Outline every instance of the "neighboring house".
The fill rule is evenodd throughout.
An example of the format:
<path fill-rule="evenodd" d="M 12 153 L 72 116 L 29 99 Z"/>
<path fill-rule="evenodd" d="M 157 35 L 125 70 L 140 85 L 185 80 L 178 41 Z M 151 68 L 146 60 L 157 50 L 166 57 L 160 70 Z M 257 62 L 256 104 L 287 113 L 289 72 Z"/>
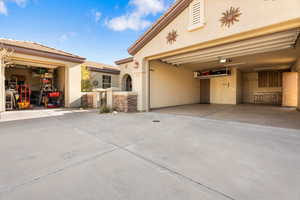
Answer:
<path fill-rule="evenodd" d="M 116 64 L 120 66 L 121 73 L 120 78 L 123 90 L 127 89 L 126 83 L 131 82 L 133 91 L 138 93 L 138 111 L 146 111 L 155 108 L 197 103 L 231 104 L 248 103 L 290 106 L 300 108 L 300 89 L 299 85 L 300 61 L 300 46 L 299 42 L 300 24 L 300 7 L 299 0 L 277 1 L 270 1 L 254 0 L 250 1 L 240 0 L 177 0 L 174 5 L 145 32 L 127 51 L 134 57 L 116 61 Z"/>
<path fill-rule="evenodd" d="M 102 88 L 103 89 L 112 88 L 110 87 L 118 88 L 119 86 L 119 78 L 120 72 L 119 67 L 115 66 L 108 65 L 100 63 L 88 61 L 86 61 L 86 62 L 82 64 L 83 70 L 87 70 L 89 72 L 88 75 L 88 80 L 89 90 Z M 83 79 L 82 84 L 86 84 L 85 79 L 84 81 Z"/>
<path fill-rule="evenodd" d="M 80 82 L 81 78 L 81 64 L 85 62 L 85 58 L 39 44 L 34 42 L 20 41 L 8 39 L 0 39 L 0 111 L 6 111 L 6 92 L 16 92 L 15 84 L 21 84 L 26 85 L 27 88 L 31 90 L 31 95 L 36 94 L 35 99 L 30 102 L 32 104 L 39 104 L 39 97 L 41 88 L 43 84 L 47 84 L 51 86 L 51 88 L 45 88 L 49 91 L 52 90 L 61 92 L 61 98 L 63 98 L 63 103 L 65 107 L 79 107 L 81 104 L 81 86 Z M 42 84 L 42 77 L 46 77 L 44 81 Z"/>

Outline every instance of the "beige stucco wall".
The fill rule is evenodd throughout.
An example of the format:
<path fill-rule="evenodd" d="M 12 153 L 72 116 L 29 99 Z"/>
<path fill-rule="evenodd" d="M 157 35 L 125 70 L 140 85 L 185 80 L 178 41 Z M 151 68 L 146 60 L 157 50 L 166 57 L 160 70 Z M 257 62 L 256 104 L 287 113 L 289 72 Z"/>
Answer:
<path fill-rule="evenodd" d="M 211 82 L 210 94 L 211 94 L 210 98 L 210 102 L 213 104 L 237 104 L 237 78 L 238 72 L 236 68 L 232 68 L 231 76 L 227 76 L 221 77 L 212 78 L 210 84 Z"/>
<path fill-rule="evenodd" d="M 284 0 L 271 1 L 253 0 L 249 1 L 241 0 L 205 0 L 205 18 L 206 24 L 203 28 L 193 31 L 188 31 L 189 15 L 189 8 L 185 9 L 178 17 L 163 30 L 137 54 L 138 57 L 142 57 L 154 55 L 168 51 L 193 45 L 243 32 L 275 24 L 300 17 L 300 0 L 290 0 L 282 1 Z M 220 19 L 222 17 L 222 13 L 231 8 L 230 7 L 240 8 L 242 14 L 240 17 L 240 21 L 235 23 L 236 24 L 229 28 L 221 26 Z M 171 30 L 176 30 L 178 34 L 177 41 L 171 45 L 167 43 L 166 36 Z"/>
<path fill-rule="evenodd" d="M 283 95 L 282 93 L 283 99 L 282 106 L 286 106 L 297 107 L 298 103 L 298 73 L 296 72 L 286 72 L 284 73 L 283 74 Z"/>
<path fill-rule="evenodd" d="M 5 78 L 5 72 L 2 60 L 0 57 L 0 112 L 6 111 L 5 110 L 5 104 L 4 100 L 5 96 L 5 86 L 4 88 L 5 82 L 4 84 Z"/>
<path fill-rule="evenodd" d="M 253 1 L 237 0 L 226 0 L 222 1 L 218 0 L 205 0 L 205 26 L 194 31 L 188 31 L 189 15 L 189 8 L 186 9 L 154 38 L 139 51 L 134 57 L 141 65 L 136 71 L 135 81 L 135 89 L 138 93 L 138 105 L 139 110 L 146 110 L 148 103 L 148 93 L 149 87 L 148 82 L 148 74 L 149 62 L 146 58 L 153 56 L 159 57 L 161 55 L 166 52 L 175 51 L 179 49 L 190 47 L 195 45 L 241 33 L 291 20 L 300 18 L 300 0 L 292 0 L 282 1 L 284 0 L 273 1 L 251 0 Z M 224 88 L 222 85 L 225 79 L 225 78 L 212 80 L 213 84 L 221 86 L 225 90 L 220 90 L 221 93 L 212 94 L 215 102 L 237 103 L 241 101 L 241 88 L 235 87 Z M 231 8 L 229 7 L 239 7 L 242 13 L 239 21 L 229 28 L 220 26 L 220 18 L 222 17 L 222 13 Z M 176 42 L 172 44 L 168 44 L 166 40 L 167 33 L 175 29 L 179 35 Z M 220 100 L 224 91 L 229 92 L 225 100 Z M 234 78 L 233 82 L 240 81 L 240 80 Z"/>
<path fill-rule="evenodd" d="M 298 63 L 296 63 L 298 75 L 298 104 L 297 108 L 300 112 L 300 55 L 297 62 Z"/>
<path fill-rule="evenodd" d="M 297 108 L 300 112 L 300 70 L 298 73 L 298 104 Z M 300 68 L 300 62 L 299 64 L 299 70 Z"/>
<path fill-rule="evenodd" d="M 137 60 L 142 62 L 145 57 L 156 55 L 166 52 L 216 39 L 247 31 L 298 18 L 300 17 L 300 0 L 276 1 L 268 1 L 254 0 L 250 1 L 240 0 L 228 0 L 224 1 L 214 0 L 206 0 L 205 16 L 206 24 L 203 28 L 193 31 L 188 31 L 189 14 L 189 10 L 187 9 L 180 14 L 176 19 L 163 30 L 150 42 L 138 52 L 135 56 Z M 240 21 L 230 28 L 221 27 L 220 20 L 222 13 L 231 7 L 240 7 L 242 13 Z M 169 31 L 173 30 L 173 29 L 177 31 L 178 35 L 177 41 L 171 45 L 166 43 L 166 37 Z M 140 70 L 143 75 L 142 79 L 147 80 L 147 65 L 145 65 Z M 147 88 L 147 81 L 140 81 L 141 84 L 146 84 L 139 86 L 139 90 L 146 90 Z M 228 99 L 223 101 L 233 103 L 232 96 L 230 93 Z M 142 100 L 143 104 L 147 104 L 147 97 L 143 96 Z M 222 80 L 216 80 L 214 84 L 221 84 Z M 229 87 L 228 92 L 234 93 Z M 217 94 L 216 99 L 220 98 Z M 220 102 L 218 99 L 214 102 Z M 256 20 L 258 19 L 265 19 L 263 20 Z"/>
<path fill-rule="evenodd" d="M 146 87 L 147 75 L 146 68 L 148 67 L 142 67 L 144 66 L 148 66 L 147 63 L 142 61 L 135 63 L 135 61 L 130 62 L 119 65 L 120 70 L 119 81 L 119 86 L 120 90 L 124 90 L 124 78 L 127 74 L 131 76 L 132 80 L 132 90 L 138 94 L 137 99 L 138 97 L 138 111 L 146 111 L 148 108 L 146 101 L 146 96 L 147 91 L 148 91 Z"/>
<path fill-rule="evenodd" d="M 156 60 L 149 65 L 151 70 L 150 75 L 150 104 L 151 108 L 155 108 L 172 106 L 188 104 L 199 103 L 200 101 L 200 80 L 193 78 L 193 72 L 182 67 L 177 68 L 171 65 L 165 64 Z"/>
<path fill-rule="evenodd" d="M 247 73 L 242 73 L 242 77 L 243 81 L 242 86 L 242 94 L 243 92 L 242 101 L 244 103 L 254 103 L 254 99 L 253 95 L 258 92 L 282 92 L 282 87 L 266 88 L 259 88 L 258 85 L 258 72 L 249 72 Z"/>
<path fill-rule="evenodd" d="M 67 96 L 65 104 L 66 107 L 80 107 L 81 105 L 81 64 L 68 64 L 70 65 L 66 66 L 66 74 L 65 74 L 67 82 L 66 83 L 66 94 Z"/>
<path fill-rule="evenodd" d="M 300 72 L 298 72 L 298 101 L 297 110 L 300 111 Z"/>
<path fill-rule="evenodd" d="M 119 65 L 120 70 L 119 81 L 119 88 L 122 90 L 124 90 L 124 85 L 123 80 L 124 82 L 124 76 L 128 75 L 127 74 L 131 76 L 132 80 L 133 91 L 137 91 L 139 90 L 137 82 L 138 70 L 134 64 L 134 62 L 130 62 L 123 64 Z"/>

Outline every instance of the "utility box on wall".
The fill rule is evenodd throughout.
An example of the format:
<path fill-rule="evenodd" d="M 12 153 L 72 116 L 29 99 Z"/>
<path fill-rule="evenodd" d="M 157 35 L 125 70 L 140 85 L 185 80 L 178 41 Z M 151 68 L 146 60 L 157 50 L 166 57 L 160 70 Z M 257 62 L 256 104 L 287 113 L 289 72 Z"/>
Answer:
<path fill-rule="evenodd" d="M 284 72 L 283 75 L 283 101 L 282 106 L 292 107 L 296 107 L 298 103 L 298 73 L 296 72 Z"/>

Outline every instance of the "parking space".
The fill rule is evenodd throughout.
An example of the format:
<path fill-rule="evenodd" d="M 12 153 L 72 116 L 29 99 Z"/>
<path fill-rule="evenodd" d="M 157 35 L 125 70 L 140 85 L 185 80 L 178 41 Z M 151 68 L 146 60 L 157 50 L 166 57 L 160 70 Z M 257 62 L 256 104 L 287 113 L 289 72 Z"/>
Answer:
<path fill-rule="evenodd" d="M 266 199 L 279 200 L 283 199 L 298 200 L 300 195 L 298 187 L 300 183 L 300 131 L 295 129 L 281 128 L 222 120 L 208 119 L 202 117 L 153 112 L 149 113 L 123 114 L 108 114 L 100 115 L 95 111 L 67 111 L 57 112 L 61 114 L 43 113 L 44 118 L 13 120 L 0 122 L 0 155 L 1 159 L 0 172 L 0 200 L 41 199 L 48 200 L 57 199 L 62 200 L 69 199 L 76 200 L 87 199 L 91 200 L 106 199 L 161 199 L 222 200 L 232 199 L 239 200 Z"/>
<path fill-rule="evenodd" d="M 207 104 L 191 104 L 193 105 L 188 105 L 171 107 L 153 110 L 153 112 L 180 115 L 200 117 L 210 119 L 211 119 L 242 122 L 246 123 L 262 125 L 277 127 L 287 128 L 300 129 L 300 125 L 299 121 L 300 117 L 300 113 L 294 108 L 276 106 L 264 105 L 245 104 L 233 105 Z"/>

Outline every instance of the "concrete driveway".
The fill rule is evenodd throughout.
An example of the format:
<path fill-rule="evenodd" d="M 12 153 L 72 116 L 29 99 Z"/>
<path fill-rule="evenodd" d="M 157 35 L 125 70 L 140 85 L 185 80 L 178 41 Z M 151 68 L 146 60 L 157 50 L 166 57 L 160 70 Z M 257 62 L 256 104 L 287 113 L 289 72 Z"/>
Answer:
<path fill-rule="evenodd" d="M 285 128 L 300 129 L 300 112 L 293 108 L 276 106 L 264 105 L 244 104 L 232 105 L 210 104 L 193 104 L 180 106 L 157 109 L 152 112 L 180 115 L 200 117 L 202 118 L 219 120 L 234 121 L 243 122 L 253 124 L 264 125 Z"/>
<path fill-rule="evenodd" d="M 279 128 L 227 121 L 220 121 L 196 117 L 157 113 L 120 114 L 114 115 L 110 114 L 100 115 L 94 112 L 58 111 L 45 111 L 43 117 L 39 118 L 0 122 L 0 200 L 7 200 L 97 200 L 101 199 L 156 200 L 233 200 L 281 200 L 285 199 L 294 200 L 300 200 L 300 130 Z M 160 120 L 155 124 L 153 120 Z"/>

